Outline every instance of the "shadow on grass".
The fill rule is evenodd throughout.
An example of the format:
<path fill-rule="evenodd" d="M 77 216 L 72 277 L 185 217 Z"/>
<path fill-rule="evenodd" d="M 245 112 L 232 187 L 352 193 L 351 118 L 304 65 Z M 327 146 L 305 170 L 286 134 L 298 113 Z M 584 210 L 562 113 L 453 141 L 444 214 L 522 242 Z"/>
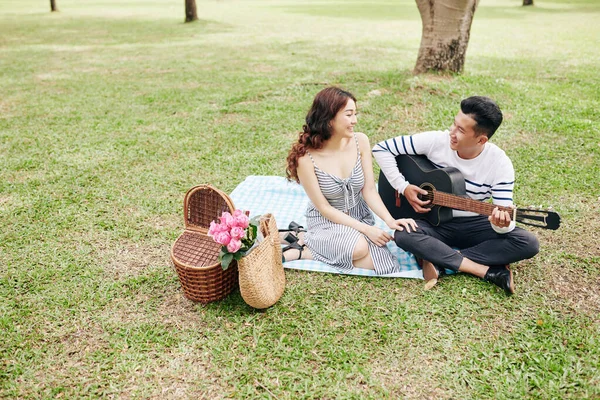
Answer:
<path fill-rule="evenodd" d="M 206 20 L 200 20 L 187 24 L 179 20 L 154 20 L 115 18 L 111 19 L 85 16 L 75 18 L 71 16 L 57 16 L 49 14 L 32 14 L 12 19 L 6 19 L 2 20 L 3 31 L 11 33 L 6 36 L 11 39 L 0 39 L 0 44 L 9 47 L 15 47 L 25 45 L 45 45 L 72 46 L 91 45 L 107 47 L 118 45 L 164 43 L 188 40 L 197 36 L 228 31 L 232 28 L 228 25 Z"/>

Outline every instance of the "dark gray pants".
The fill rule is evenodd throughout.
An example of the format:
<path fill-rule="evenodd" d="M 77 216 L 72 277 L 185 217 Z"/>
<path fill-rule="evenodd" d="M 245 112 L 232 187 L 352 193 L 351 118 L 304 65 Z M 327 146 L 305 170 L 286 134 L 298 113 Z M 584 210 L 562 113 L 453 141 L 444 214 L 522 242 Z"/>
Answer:
<path fill-rule="evenodd" d="M 481 264 L 489 266 L 494 265 L 503 265 L 512 263 L 535 256 L 539 250 L 539 241 L 532 233 L 517 227 L 511 232 L 504 234 L 498 234 L 492 228 L 486 216 L 475 216 L 473 217 L 460 217 L 434 227 L 426 220 L 417 221 L 418 228 L 416 232 L 395 231 L 394 237 L 397 245 L 404 250 L 412 253 L 417 257 L 427 260 L 438 266 L 458 271 L 464 257 Z M 458 248 L 461 252 L 458 252 L 453 248 Z"/>

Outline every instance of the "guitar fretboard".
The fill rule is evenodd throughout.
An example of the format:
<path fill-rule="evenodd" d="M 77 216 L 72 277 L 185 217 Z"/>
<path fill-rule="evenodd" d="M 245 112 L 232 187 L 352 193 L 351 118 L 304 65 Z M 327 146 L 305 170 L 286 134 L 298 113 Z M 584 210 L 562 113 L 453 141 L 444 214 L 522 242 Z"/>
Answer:
<path fill-rule="evenodd" d="M 433 196 L 431 192 L 426 196 L 424 196 L 424 200 L 431 200 L 432 204 L 475 213 L 488 216 L 492 215 L 494 208 L 498 207 L 502 211 L 507 211 L 512 214 L 513 210 L 509 207 L 498 206 L 493 204 L 462 197 L 442 192 L 433 191 Z"/>

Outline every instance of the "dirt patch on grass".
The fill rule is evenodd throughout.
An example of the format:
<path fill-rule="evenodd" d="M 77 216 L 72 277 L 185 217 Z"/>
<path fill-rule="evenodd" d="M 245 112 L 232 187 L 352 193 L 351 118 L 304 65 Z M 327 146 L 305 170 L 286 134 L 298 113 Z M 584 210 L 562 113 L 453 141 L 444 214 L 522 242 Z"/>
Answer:
<path fill-rule="evenodd" d="M 370 138 L 371 143 L 374 144 L 380 141 L 389 139 L 391 137 L 390 132 L 397 132 L 393 135 L 409 135 L 420 131 L 419 125 L 422 121 L 427 109 L 427 105 L 422 102 L 416 102 L 403 105 L 395 105 L 390 107 L 389 112 L 391 114 L 391 118 L 383 120 L 379 125 L 377 129 L 377 133 Z"/>
<path fill-rule="evenodd" d="M 536 291 L 547 297 L 553 306 L 565 312 L 573 312 L 594 317 L 600 313 L 600 247 L 600 221 L 597 217 L 600 208 L 600 204 L 587 202 L 579 206 L 575 205 L 576 209 L 586 210 L 573 218 L 563 218 L 560 229 L 554 231 L 537 229 L 536 233 L 540 240 L 541 246 L 540 253 L 532 260 L 542 265 L 539 269 L 530 273 L 529 284 L 537 287 Z"/>
<path fill-rule="evenodd" d="M 596 318 L 600 313 L 600 277 L 592 278 L 576 274 L 571 271 L 567 273 L 557 274 L 549 274 L 548 278 L 547 285 L 553 295 L 557 297 L 563 305 L 573 309 L 579 313 L 583 313 Z"/>
<path fill-rule="evenodd" d="M 158 313 L 162 318 L 164 323 L 173 324 L 179 329 L 190 328 L 195 328 L 199 326 L 201 322 L 201 319 L 196 308 L 198 303 L 193 302 L 185 297 L 182 291 L 178 284 L 171 293 L 166 293 L 161 304 L 158 309 Z"/>
<path fill-rule="evenodd" d="M 0 209 L 4 209 L 5 207 L 9 207 L 12 201 L 12 197 L 7 195 L 0 195 Z"/>
<path fill-rule="evenodd" d="M 80 397 L 84 390 L 93 397 L 111 397 L 117 394 L 119 398 L 175 399 L 184 398 L 215 399 L 222 398 L 227 389 L 221 385 L 219 378 L 212 371 L 210 354 L 191 341 L 163 351 L 129 348 L 126 344 L 118 349 L 113 342 L 120 339 L 112 337 L 97 322 L 86 320 L 73 327 L 71 332 L 58 337 L 46 350 L 46 363 L 32 366 L 28 372 L 29 378 L 19 382 L 19 394 L 24 397 L 36 397 L 75 398 Z M 51 388 L 63 388 L 56 392 Z M 109 386 L 106 382 L 113 382 Z"/>
<path fill-rule="evenodd" d="M 451 73 L 437 72 L 439 73 L 428 73 L 422 74 L 408 78 L 407 81 L 411 84 L 411 88 L 415 84 L 415 88 L 418 88 L 419 83 L 432 84 L 436 84 L 440 82 L 449 82 L 454 80 L 455 76 Z"/>
<path fill-rule="evenodd" d="M 8 103 L 0 101 L 0 119 L 7 119 L 15 116 L 15 114 L 13 114 L 12 109 Z"/>
<path fill-rule="evenodd" d="M 103 265 L 106 273 L 116 280 L 138 275 L 150 267 L 157 267 L 161 268 L 167 266 L 172 267 L 172 262 L 170 256 L 171 246 L 175 239 L 171 240 L 154 239 L 135 242 L 128 240 L 113 240 L 108 237 L 90 234 L 81 240 L 92 244 L 96 252 L 99 265 Z M 145 220 L 140 224 L 140 229 L 146 230 L 150 229 L 158 233 L 167 232 L 183 232 L 183 221 L 172 218 L 166 218 L 162 216 L 155 216 Z"/>
<path fill-rule="evenodd" d="M 559 229 L 555 231 L 541 230 L 537 232 L 539 238 L 548 248 L 551 252 L 563 252 L 584 259 L 595 257 L 600 257 L 600 219 L 598 216 L 600 212 L 600 202 L 588 201 L 581 201 L 580 204 L 574 204 L 568 199 L 561 199 L 561 203 L 568 204 L 576 209 L 581 211 L 578 215 L 569 219 L 563 218 Z"/>
<path fill-rule="evenodd" d="M 439 361 L 430 360 L 427 355 L 408 354 L 397 357 L 375 360 L 371 362 L 373 377 L 377 379 L 385 389 L 389 391 L 392 398 L 417 399 L 443 399 L 452 398 L 454 395 L 443 388 L 438 386 L 437 382 L 442 382 L 443 378 L 437 375 L 440 370 L 440 366 Z"/>
<path fill-rule="evenodd" d="M 278 69 L 275 67 L 270 65 L 262 64 L 254 64 L 250 69 L 251 71 L 259 73 L 272 73 L 277 71 Z"/>
<path fill-rule="evenodd" d="M 104 267 L 105 271 L 116 279 L 121 279 L 139 274 L 149 267 L 153 267 L 171 265 L 170 252 L 171 244 L 167 243 L 156 245 L 146 245 L 138 243 L 122 243 L 119 247 L 102 251 L 100 257 L 108 260 Z"/>
<path fill-rule="evenodd" d="M 64 345 L 64 351 L 73 365 L 77 365 L 77 359 L 81 360 L 84 356 L 97 351 L 102 352 L 110 350 L 110 344 L 106 337 L 106 334 L 100 325 L 90 320 L 85 320 L 73 327 L 71 332 L 65 334 L 59 337 L 59 342 Z"/>
<path fill-rule="evenodd" d="M 241 114 L 235 113 L 225 113 L 220 116 L 214 120 L 214 125 L 220 124 L 225 125 L 240 124 L 240 125 L 249 123 L 250 122 L 247 116 Z M 242 102 L 240 103 L 236 103 L 236 105 L 247 104 L 251 102 Z"/>
<path fill-rule="evenodd" d="M 147 295 L 139 295 L 132 299 L 115 299 L 107 309 L 105 318 L 113 324 L 117 325 L 131 323 L 157 323 L 162 325 L 171 327 L 173 331 L 196 330 L 196 331 L 204 328 L 201 315 L 202 311 L 197 310 L 198 303 L 193 302 L 185 298 L 178 282 L 177 284 L 170 286 L 163 293 L 156 293 L 151 296 Z M 149 312 L 144 305 L 149 302 L 155 301 L 158 298 L 161 302 Z"/>

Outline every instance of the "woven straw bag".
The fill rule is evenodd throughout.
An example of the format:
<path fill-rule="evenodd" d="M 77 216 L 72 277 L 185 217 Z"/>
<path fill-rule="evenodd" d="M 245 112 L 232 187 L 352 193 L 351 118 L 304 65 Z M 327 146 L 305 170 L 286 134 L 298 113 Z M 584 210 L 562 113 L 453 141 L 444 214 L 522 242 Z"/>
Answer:
<path fill-rule="evenodd" d="M 278 230 L 275 219 L 272 214 L 266 214 L 261 217 L 259 228 L 264 238 L 247 256 L 243 257 L 238 261 L 239 279 L 240 290 L 242 297 L 247 304 L 255 308 L 260 309 L 268 308 L 277 302 L 283 294 L 285 287 L 285 275 L 282 263 L 282 254 L 279 237 Z"/>
<path fill-rule="evenodd" d="M 221 246 L 217 243 L 207 234 L 210 222 L 219 218 L 224 211 L 233 212 L 234 206 L 230 198 L 224 193 L 209 185 L 200 185 L 192 188 L 186 193 L 184 201 L 184 212 L 185 230 L 174 243 L 171 250 L 171 257 L 178 275 L 184 294 L 188 299 L 206 304 L 224 298 L 237 287 L 238 281 L 237 265 L 234 261 L 226 271 L 222 269 L 218 256 Z"/>

